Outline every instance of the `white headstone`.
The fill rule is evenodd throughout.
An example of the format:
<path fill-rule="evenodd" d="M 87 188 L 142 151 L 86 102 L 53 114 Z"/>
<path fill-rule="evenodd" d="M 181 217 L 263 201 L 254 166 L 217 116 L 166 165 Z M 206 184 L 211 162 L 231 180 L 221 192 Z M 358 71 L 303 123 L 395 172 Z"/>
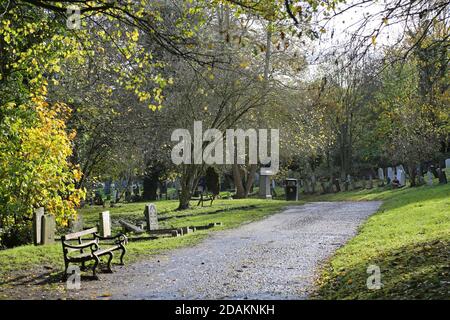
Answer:
<path fill-rule="evenodd" d="M 157 214 L 157 210 L 155 205 L 153 204 L 149 204 L 145 206 L 144 215 L 145 215 L 147 231 L 157 230 L 159 228 Z"/>
<path fill-rule="evenodd" d="M 381 168 L 379 168 L 378 171 L 378 176 L 379 180 L 383 180 L 385 179 L 384 174 L 384 170 Z"/>
<path fill-rule="evenodd" d="M 109 211 L 105 211 L 100 213 L 100 232 L 101 236 L 106 237 L 112 236 L 111 235 L 111 226 L 110 213 Z"/>
<path fill-rule="evenodd" d="M 427 174 L 427 184 L 430 186 L 434 185 L 433 184 L 433 179 L 434 177 L 431 171 L 428 171 Z"/>
<path fill-rule="evenodd" d="M 450 158 L 448 159 L 446 159 L 445 162 L 445 168 L 450 168 Z"/>
<path fill-rule="evenodd" d="M 393 168 L 392 167 L 388 167 L 387 170 L 387 176 L 391 182 L 393 180 L 394 176 Z"/>
<path fill-rule="evenodd" d="M 42 223 L 42 218 L 44 215 L 44 209 L 45 208 L 42 207 L 35 209 L 33 213 L 33 224 L 32 222 L 33 231 L 32 236 L 34 245 L 38 245 L 41 244 Z"/>

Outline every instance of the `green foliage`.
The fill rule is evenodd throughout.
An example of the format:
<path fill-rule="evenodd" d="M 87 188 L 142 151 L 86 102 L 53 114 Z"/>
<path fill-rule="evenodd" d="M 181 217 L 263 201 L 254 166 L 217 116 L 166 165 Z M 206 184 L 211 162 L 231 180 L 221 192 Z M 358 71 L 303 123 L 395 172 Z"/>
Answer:
<path fill-rule="evenodd" d="M 2 245 L 12 244 L 8 239 L 14 238 L 14 231 L 21 233 L 30 222 L 33 208 L 43 206 L 48 213 L 54 214 L 58 223 L 65 225 L 69 219 L 75 215 L 75 207 L 84 195 L 83 191 L 75 188 L 76 181 L 80 179 L 81 174 L 77 168 L 67 161 L 72 152 L 69 141 L 74 137 L 65 131 L 65 116 L 68 110 L 62 105 L 51 105 L 38 99 L 33 99 L 33 104 L 16 106 L 13 102 L 3 106 L 3 120 L 0 124 L 2 134 L 0 138 L 0 174 L 2 181 L 0 188 L 0 220 L 7 234 L 2 239 Z M 30 238 L 17 235 L 17 239 L 27 240 Z M 29 115 L 24 118 L 20 115 Z M 16 245 L 24 242 L 19 241 Z"/>

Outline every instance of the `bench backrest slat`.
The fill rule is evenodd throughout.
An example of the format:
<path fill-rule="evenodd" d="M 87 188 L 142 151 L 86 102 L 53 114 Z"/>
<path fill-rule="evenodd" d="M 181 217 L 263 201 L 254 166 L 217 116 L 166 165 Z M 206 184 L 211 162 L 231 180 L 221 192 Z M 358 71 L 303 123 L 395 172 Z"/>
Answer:
<path fill-rule="evenodd" d="M 84 230 L 74 233 L 68 234 L 64 236 L 63 235 L 63 240 L 71 240 L 76 239 L 80 237 L 98 232 L 97 228 L 95 227 L 93 228 L 92 228 Z"/>

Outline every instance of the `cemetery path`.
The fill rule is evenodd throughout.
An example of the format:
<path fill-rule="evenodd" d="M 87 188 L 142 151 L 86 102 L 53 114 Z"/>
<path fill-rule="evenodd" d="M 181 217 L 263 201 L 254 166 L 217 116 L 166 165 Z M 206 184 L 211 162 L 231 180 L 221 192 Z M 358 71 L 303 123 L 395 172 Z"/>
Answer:
<path fill-rule="evenodd" d="M 304 299 L 311 292 L 313 281 L 320 263 L 356 234 L 359 225 L 379 208 L 381 202 L 316 202 L 298 206 L 288 207 L 285 211 L 271 216 L 263 220 L 244 225 L 238 228 L 216 232 L 201 243 L 193 247 L 179 249 L 124 267 L 115 267 L 117 272 L 110 274 L 101 274 L 102 281 L 90 281 L 82 283 L 83 288 L 70 298 L 147 299 Z"/>

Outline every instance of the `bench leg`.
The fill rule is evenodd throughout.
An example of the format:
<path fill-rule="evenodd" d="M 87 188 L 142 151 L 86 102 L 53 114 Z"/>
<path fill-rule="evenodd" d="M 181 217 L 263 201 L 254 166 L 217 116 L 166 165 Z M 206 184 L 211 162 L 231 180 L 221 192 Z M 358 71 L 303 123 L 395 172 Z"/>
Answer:
<path fill-rule="evenodd" d="M 123 265 L 124 265 L 123 259 L 126 252 L 126 250 L 125 246 L 122 245 L 121 247 L 122 251 L 120 258 L 120 264 Z"/>
<path fill-rule="evenodd" d="M 67 261 L 64 262 L 65 265 L 63 277 L 63 280 L 66 281 L 68 277 L 67 276 L 67 272 L 69 264 L 69 262 Z"/>
<path fill-rule="evenodd" d="M 113 258 L 113 254 L 114 253 L 110 252 L 108 253 L 109 257 L 107 265 L 108 269 L 108 272 L 112 273 L 113 272 L 111 268 L 111 263 Z"/>
<path fill-rule="evenodd" d="M 96 274 L 96 269 L 99 263 L 100 262 L 98 257 L 94 254 L 94 258 L 95 262 L 93 268 L 93 276 L 94 278 L 98 278 Z"/>

